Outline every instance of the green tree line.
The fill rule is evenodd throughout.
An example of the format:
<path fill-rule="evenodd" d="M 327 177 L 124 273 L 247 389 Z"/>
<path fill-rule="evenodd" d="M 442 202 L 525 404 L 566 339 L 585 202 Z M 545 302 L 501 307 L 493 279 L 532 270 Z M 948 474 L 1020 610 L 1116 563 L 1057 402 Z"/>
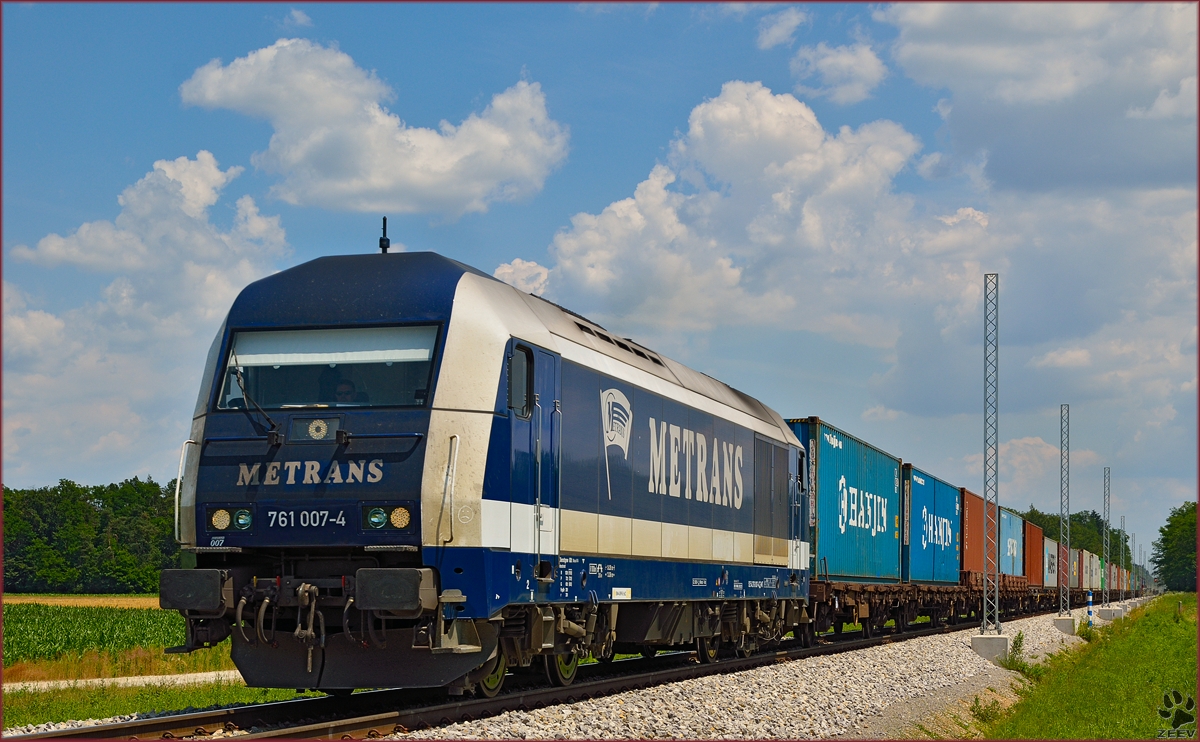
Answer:
<path fill-rule="evenodd" d="M 173 508 L 174 482 L 162 486 L 149 479 L 132 478 L 117 484 L 86 486 L 64 479 L 55 486 L 30 489 L 3 488 L 4 590 L 12 592 L 96 593 L 157 593 L 159 570 L 179 566 L 180 552 L 174 540 Z"/>
<path fill-rule="evenodd" d="M 1150 561 L 1153 566 L 1156 578 L 1170 590 L 1195 592 L 1197 579 L 1196 568 L 1197 503 L 1193 501 L 1172 509 L 1165 524 L 1159 530 L 1159 538 L 1153 543 Z"/>
<path fill-rule="evenodd" d="M 1101 515 L 1095 511 L 1087 510 L 1070 514 L 1070 545 L 1072 549 L 1082 549 L 1104 558 L 1103 544 L 1104 521 Z M 1021 513 L 1022 517 L 1041 528 L 1044 536 L 1062 544 L 1063 540 L 1060 536 L 1060 518 L 1057 513 L 1052 514 L 1039 511 L 1031 504 L 1027 513 Z M 1112 561 L 1132 567 L 1133 563 L 1128 542 L 1128 536 L 1122 536 L 1120 529 L 1110 528 L 1109 550 Z"/>

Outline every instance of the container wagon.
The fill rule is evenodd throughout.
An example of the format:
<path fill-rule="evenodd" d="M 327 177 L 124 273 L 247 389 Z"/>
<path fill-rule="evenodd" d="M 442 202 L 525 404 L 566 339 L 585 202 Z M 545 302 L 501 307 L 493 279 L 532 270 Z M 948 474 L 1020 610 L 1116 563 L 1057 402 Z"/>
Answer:
<path fill-rule="evenodd" d="M 901 627 L 907 622 L 901 568 L 901 460 L 814 416 L 786 421 L 809 454 L 808 465 L 812 508 L 808 521 L 814 524 L 813 575 L 815 592 L 811 596 L 817 631 L 842 629 L 842 623 L 860 623 L 866 636 L 874 635 L 891 616 Z"/>
<path fill-rule="evenodd" d="M 1000 573 L 1016 576 L 1024 576 L 1024 520 L 1018 515 L 1004 508 L 1000 508 L 999 534 L 1000 538 Z"/>
<path fill-rule="evenodd" d="M 944 481 L 906 463 L 903 467 L 904 501 L 904 521 L 902 551 L 902 574 L 904 582 L 942 584 L 956 584 L 960 581 L 961 521 L 961 501 L 958 489 Z"/>
<path fill-rule="evenodd" d="M 1045 585 L 1044 550 L 1044 538 L 1042 529 L 1031 522 L 1024 521 L 1024 551 L 1025 573 L 1028 584 L 1032 587 L 1041 587 Z"/>
<path fill-rule="evenodd" d="M 1057 588 L 1059 584 L 1059 565 L 1060 561 L 1059 546 L 1056 541 L 1047 537 L 1043 537 L 1043 555 L 1044 573 L 1043 585 L 1048 588 Z"/>
<path fill-rule="evenodd" d="M 815 417 L 787 421 L 797 436 L 812 453 L 810 458 L 812 497 L 816 505 L 817 520 L 814 569 L 825 579 L 836 581 L 900 582 L 901 460 Z"/>
<path fill-rule="evenodd" d="M 985 563 L 984 558 L 985 530 L 984 507 L 985 502 L 982 497 L 964 488 L 960 488 L 962 516 L 962 528 L 963 544 L 961 570 L 968 572 L 983 572 Z"/>

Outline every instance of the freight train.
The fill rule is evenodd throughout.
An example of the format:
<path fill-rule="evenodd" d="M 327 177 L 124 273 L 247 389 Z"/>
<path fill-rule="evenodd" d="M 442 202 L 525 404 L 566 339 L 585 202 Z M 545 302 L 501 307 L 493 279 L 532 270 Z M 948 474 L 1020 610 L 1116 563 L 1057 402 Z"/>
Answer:
<path fill-rule="evenodd" d="M 321 257 L 248 285 L 235 300 L 208 354 L 176 488 L 176 531 L 186 568 L 161 572 L 159 604 L 186 617 L 186 643 L 168 652 L 191 652 L 230 639 L 232 657 L 249 686 L 320 689 L 336 695 L 367 687 L 437 687 L 495 695 L 509 671 L 532 667 L 558 686 L 572 683 L 580 660 L 687 647 L 708 663 L 727 653 L 748 654 L 791 637 L 810 646 L 818 633 L 856 623 L 870 636 L 892 620 L 899 632 L 924 615 L 935 623 L 972 617 L 980 606 L 983 501 L 816 418 L 787 421 L 757 400 L 556 305 L 432 252 Z M 1050 604 L 1057 548 L 1044 557 L 1038 530 L 1001 509 L 1002 610 L 1015 613 Z M 1070 571 L 1076 600 L 1094 573 L 1088 557 Z"/>

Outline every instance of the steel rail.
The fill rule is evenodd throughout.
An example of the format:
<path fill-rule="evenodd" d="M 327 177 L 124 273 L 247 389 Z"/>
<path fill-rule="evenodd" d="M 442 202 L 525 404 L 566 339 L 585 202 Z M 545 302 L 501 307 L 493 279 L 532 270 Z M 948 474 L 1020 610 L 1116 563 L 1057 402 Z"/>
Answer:
<path fill-rule="evenodd" d="M 240 739 L 280 738 L 337 739 L 379 736 L 492 716 L 508 711 L 540 708 L 710 675 L 737 672 L 794 659 L 840 653 L 927 636 L 970 630 L 970 625 L 961 624 L 891 633 L 867 639 L 854 637 L 861 632 L 845 631 L 840 638 L 809 648 L 794 647 L 759 653 L 747 658 L 731 658 L 708 664 L 691 663 L 691 652 L 674 652 L 649 659 L 634 659 L 580 666 L 578 682 L 566 687 L 530 686 L 524 676 L 515 674 L 509 678 L 510 689 L 492 698 L 464 698 L 446 702 L 442 689 L 367 691 L 348 697 L 321 697 L 252 705 L 108 724 L 64 729 L 8 737 L 14 740 L 31 740 L 73 738 L 102 739 L 162 739 L 210 736 L 217 731 L 256 730 L 236 737 Z M 636 672 L 613 674 L 625 667 Z"/>

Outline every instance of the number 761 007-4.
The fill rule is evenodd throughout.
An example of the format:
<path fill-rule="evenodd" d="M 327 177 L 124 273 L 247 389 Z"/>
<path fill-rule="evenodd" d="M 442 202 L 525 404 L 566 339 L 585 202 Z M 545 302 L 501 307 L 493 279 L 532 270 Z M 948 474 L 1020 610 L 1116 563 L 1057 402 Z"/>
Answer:
<path fill-rule="evenodd" d="M 334 525 L 341 527 L 346 525 L 344 510 L 339 510 L 335 516 L 328 510 L 267 510 L 268 528 L 323 527 Z"/>

